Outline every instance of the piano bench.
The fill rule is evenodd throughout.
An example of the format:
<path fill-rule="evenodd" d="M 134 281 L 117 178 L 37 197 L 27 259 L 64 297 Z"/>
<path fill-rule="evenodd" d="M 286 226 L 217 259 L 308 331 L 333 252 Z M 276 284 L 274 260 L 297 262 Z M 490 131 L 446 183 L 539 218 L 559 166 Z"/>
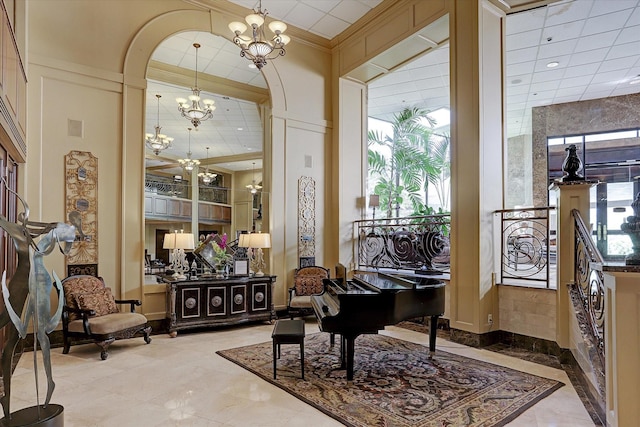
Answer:
<path fill-rule="evenodd" d="M 272 333 L 273 349 L 273 371 L 274 379 L 276 379 L 277 365 L 277 359 L 280 358 L 280 344 L 300 344 L 300 359 L 302 375 L 302 379 L 304 380 L 304 348 L 305 326 L 304 320 L 296 319 L 297 320 L 281 319 L 276 321 L 274 329 Z"/>

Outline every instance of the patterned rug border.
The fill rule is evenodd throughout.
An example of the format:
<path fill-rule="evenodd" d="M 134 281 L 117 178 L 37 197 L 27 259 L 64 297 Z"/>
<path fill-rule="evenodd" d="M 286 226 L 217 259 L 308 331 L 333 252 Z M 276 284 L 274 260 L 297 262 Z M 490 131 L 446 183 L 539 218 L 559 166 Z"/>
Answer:
<path fill-rule="evenodd" d="M 358 425 L 350 422 L 343 417 L 338 413 L 331 411 L 331 407 L 324 407 L 313 401 L 307 398 L 286 384 L 273 379 L 272 372 L 268 375 L 262 373 L 239 360 L 233 358 L 232 354 L 226 354 L 226 352 L 236 351 L 257 346 L 268 346 L 271 348 L 272 343 L 269 341 L 259 343 L 216 351 L 216 354 L 248 371 L 269 383 L 274 385 L 303 402 L 311 406 L 348 427 L 358 427 Z M 500 369 L 504 369 L 517 372 L 521 374 L 545 380 L 555 384 L 536 396 L 536 398 L 520 406 L 511 414 L 494 424 L 481 424 L 487 427 L 502 427 L 514 420 L 527 410 L 555 392 L 565 385 L 563 382 L 533 374 L 519 370 L 476 359 L 437 349 L 437 353 L 443 353 L 465 359 L 469 359 L 482 364 L 494 366 Z M 374 336 L 381 336 L 387 339 L 406 343 L 425 348 L 425 355 L 427 352 L 428 346 L 417 343 L 385 335 L 371 335 Z M 311 334 L 307 334 L 306 339 L 315 336 L 323 335 L 321 332 Z M 308 360 L 308 356 L 305 345 L 305 360 Z M 309 376 L 307 374 L 304 381 L 310 381 Z"/>

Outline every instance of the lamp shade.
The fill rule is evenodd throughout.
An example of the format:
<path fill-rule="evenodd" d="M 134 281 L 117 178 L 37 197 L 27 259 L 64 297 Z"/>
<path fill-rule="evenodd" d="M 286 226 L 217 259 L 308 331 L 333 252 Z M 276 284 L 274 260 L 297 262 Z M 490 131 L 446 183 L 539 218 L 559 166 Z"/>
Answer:
<path fill-rule="evenodd" d="M 194 237 L 192 233 L 167 233 L 164 238 L 163 245 L 163 249 L 176 249 L 191 250 L 195 248 Z"/>
<path fill-rule="evenodd" d="M 246 234 L 240 234 L 239 239 L 238 246 L 240 247 L 249 248 L 250 246 L 250 234 L 244 233 Z"/>
<path fill-rule="evenodd" d="M 175 237 L 177 233 L 166 233 L 164 237 L 163 245 L 163 249 L 175 249 L 176 247 L 176 237 Z"/>
<path fill-rule="evenodd" d="M 249 235 L 249 247 L 254 248 L 270 248 L 271 244 L 270 233 L 253 233 Z"/>
<path fill-rule="evenodd" d="M 191 250 L 195 249 L 194 236 L 192 233 L 177 233 L 176 236 L 176 249 Z"/>
<path fill-rule="evenodd" d="M 379 195 L 373 194 L 369 196 L 369 207 L 379 207 Z"/>

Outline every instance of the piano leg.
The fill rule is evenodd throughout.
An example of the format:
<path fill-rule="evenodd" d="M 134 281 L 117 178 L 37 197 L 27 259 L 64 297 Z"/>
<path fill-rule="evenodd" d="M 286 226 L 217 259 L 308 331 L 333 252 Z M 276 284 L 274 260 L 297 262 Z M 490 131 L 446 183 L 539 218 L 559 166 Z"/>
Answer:
<path fill-rule="evenodd" d="M 347 381 L 352 381 L 354 376 L 354 364 L 355 342 L 356 337 L 357 338 L 358 334 L 354 335 L 349 335 L 347 336 L 343 335 L 342 342 L 342 347 L 341 351 L 343 360 L 343 364 L 342 368 L 344 368 L 345 347 L 346 345 L 346 367 Z"/>
<path fill-rule="evenodd" d="M 437 323 L 438 323 L 439 315 L 434 315 L 436 316 L 431 316 L 430 322 L 429 345 L 429 358 L 431 359 L 435 355 L 436 345 Z"/>

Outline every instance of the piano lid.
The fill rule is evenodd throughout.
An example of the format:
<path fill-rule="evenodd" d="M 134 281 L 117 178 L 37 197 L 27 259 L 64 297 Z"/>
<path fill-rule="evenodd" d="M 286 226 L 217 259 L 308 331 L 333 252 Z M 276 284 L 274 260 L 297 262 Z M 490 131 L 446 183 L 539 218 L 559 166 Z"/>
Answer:
<path fill-rule="evenodd" d="M 415 286 L 415 282 L 395 276 L 388 275 L 380 273 L 376 274 L 366 273 L 361 273 L 354 276 L 354 279 L 357 279 L 375 287 L 383 291 L 386 290 L 390 291 L 397 290 L 404 290 L 411 289 Z"/>
<path fill-rule="evenodd" d="M 354 276 L 355 281 L 369 285 L 381 291 L 399 291 L 411 289 L 422 289 L 445 286 L 444 282 L 436 279 L 408 276 L 393 274 L 386 274 L 380 272 L 376 274 L 372 273 L 361 273 Z"/>

